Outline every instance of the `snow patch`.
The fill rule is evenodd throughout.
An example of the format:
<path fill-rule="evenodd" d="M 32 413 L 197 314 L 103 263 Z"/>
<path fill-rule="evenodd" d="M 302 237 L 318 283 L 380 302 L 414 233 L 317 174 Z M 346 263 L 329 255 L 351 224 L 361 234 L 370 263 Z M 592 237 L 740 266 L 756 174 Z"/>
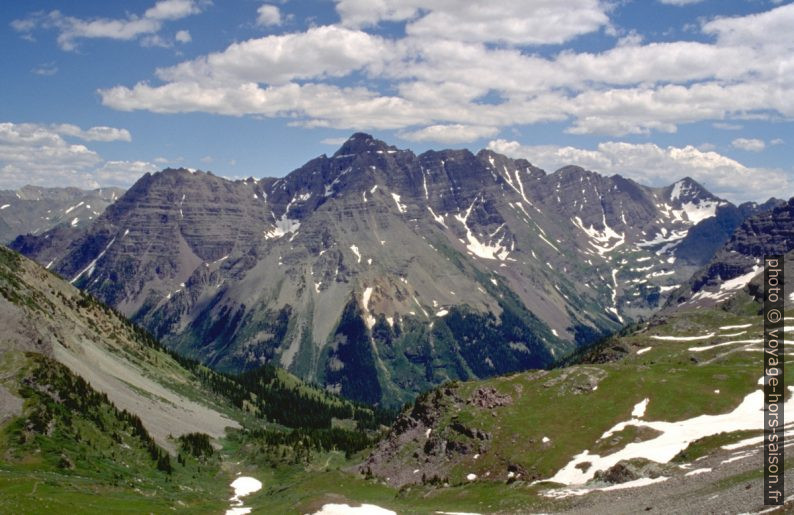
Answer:
<path fill-rule="evenodd" d="M 362 258 L 358 248 L 356 245 L 351 245 L 350 248 L 357 258 L 357 263 L 360 263 Z"/>
<path fill-rule="evenodd" d="M 81 202 L 77 204 L 77 205 L 69 207 L 65 212 L 65 214 L 68 214 L 75 209 L 83 205 L 84 203 L 85 202 Z"/>
<path fill-rule="evenodd" d="M 762 339 L 749 339 L 747 340 L 741 340 L 724 342 L 717 344 L 705 346 L 696 347 L 692 347 L 688 348 L 688 351 L 693 352 L 702 352 L 716 348 L 719 348 L 731 345 L 740 344 L 753 344 L 762 343 L 765 341 Z"/>
<path fill-rule="evenodd" d="M 625 243 L 625 234 L 618 233 L 608 226 L 605 217 L 605 213 L 602 213 L 602 220 L 603 230 L 595 229 L 594 224 L 586 228 L 580 217 L 576 216 L 571 219 L 572 223 L 590 237 L 589 243 L 596 251 L 601 256 L 615 249 L 619 246 Z"/>
<path fill-rule="evenodd" d="M 714 331 L 705 335 L 697 336 L 677 337 L 679 336 L 662 336 L 654 335 L 650 336 L 651 339 L 667 341 L 692 341 L 703 340 L 711 338 L 715 336 Z"/>
<path fill-rule="evenodd" d="M 476 198 L 466 211 L 464 215 L 458 214 L 453 216 L 465 227 L 467 233 L 466 236 L 468 241 L 467 248 L 470 252 L 476 256 L 486 259 L 505 261 L 509 255 L 509 250 L 503 244 L 504 236 L 495 244 L 491 245 L 480 242 L 476 237 L 468 226 L 467 221 L 472 209 L 477 201 Z"/>
<path fill-rule="evenodd" d="M 382 508 L 376 505 L 368 504 L 362 504 L 358 506 L 351 506 L 347 504 L 326 504 L 318 511 L 312 515 L 398 515 L 394 511 Z"/>
<path fill-rule="evenodd" d="M 400 213 L 403 214 L 407 212 L 407 208 L 406 205 L 402 204 L 400 200 L 401 196 L 397 194 L 393 193 L 391 193 L 391 195 L 395 202 Z"/>
<path fill-rule="evenodd" d="M 85 274 L 89 277 L 94 273 L 95 267 L 97 263 L 105 254 L 110 247 L 115 241 L 115 236 L 108 244 L 105 248 L 92 262 L 70 281 L 70 284 L 74 284 L 81 276 Z"/>
<path fill-rule="evenodd" d="M 271 229 L 264 232 L 264 237 L 269 240 L 272 239 L 277 239 L 283 237 L 284 235 L 297 232 L 301 224 L 299 220 L 295 219 L 291 219 L 287 217 L 287 213 L 285 212 L 280 219 L 275 221 L 275 226 Z"/>
<path fill-rule="evenodd" d="M 655 478 L 643 478 L 618 484 L 612 485 L 606 487 L 590 488 L 568 488 L 544 491 L 542 495 L 553 498 L 560 499 L 572 496 L 580 496 L 588 494 L 592 492 L 605 491 L 610 491 L 641 487 L 665 481 L 669 478 L 662 476 Z"/>
<path fill-rule="evenodd" d="M 621 461 L 639 458 L 643 458 L 660 463 L 667 463 L 692 442 L 698 439 L 718 433 L 761 429 L 763 422 L 761 415 L 764 404 L 764 394 L 762 389 L 757 389 L 746 396 L 740 404 L 731 412 L 717 415 L 703 415 L 676 422 L 639 420 L 635 418 L 618 424 L 602 435 L 602 439 L 608 438 L 630 425 L 650 428 L 660 432 L 660 436 L 641 442 L 632 442 L 619 451 L 606 456 L 591 454 L 588 449 L 575 456 L 549 480 L 567 485 L 583 484 L 592 479 L 597 471 L 606 470 Z M 794 408 L 794 395 L 786 403 L 785 408 Z M 585 473 L 579 465 L 588 461 L 591 465 Z"/>
<path fill-rule="evenodd" d="M 230 499 L 232 507 L 226 511 L 226 515 L 236 515 L 251 513 L 251 508 L 244 508 L 242 498 L 258 491 L 262 488 L 262 483 L 258 480 L 252 477 L 240 476 L 235 479 L 231 484 L 231 486 L 234 490 L 234 494 Z"/>
<path fill-rule="evenodd" d="M 716 210 L 720 203 L 715 201 L 702 201 L 698 204 L 691 202 L 682 204 L 682 207 L 687 216 L 687 219 L 693 224 L 697 224 L 704 220 L 716 216 Z"/>
<path fill-rule="evenodd" d="M 631 415 L 635 418 L 641 418 L 644 416 L 647 406 L 649 402 L 649 398 L 645 398 L 644 400 L 636 404 L 633 409 Z"/>
<path fill-rule="evenodd" d="M 446 228 L 447 226 L 444 221 L 444 220 L 443 216 L 440 216 L 435 213 L 433 209 L 430 206 L 426 206 L 429 211 L 433 219 L 438 223 Z"/>
<path fill-rule="evenodd" d="M 745 329 L 750 327 L 753 325 L 750 323 L 747 324 L 735 325 L 722 326 L 718 328 L 721 330 L 728 330 L 741 329 Z"/>
<path fill-rule="evenodd" d="M 370 330 L 375 325 L 376 321 L 374 317 L 369 310 L 369 304 L 373 289 L 372 287 L 366 287 L 362 295 L 362 305 L 364 312 L 364 317 L 366 325 Z"/>
<path fill-rule="evenodd" d="M 686 473 L 685 477 L 697 475 L 710 472 L 712 471 L 712 468 L 699 468 Z"/>

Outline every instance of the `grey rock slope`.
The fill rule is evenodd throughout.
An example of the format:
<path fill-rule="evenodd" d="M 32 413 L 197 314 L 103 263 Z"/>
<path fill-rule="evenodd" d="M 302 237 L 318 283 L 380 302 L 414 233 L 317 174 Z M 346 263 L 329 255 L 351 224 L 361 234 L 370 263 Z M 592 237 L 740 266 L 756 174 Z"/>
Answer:
<path fill-rule="evenodd" d="M 172 437 L 193 432 L 203 432 L 215 437 L 224 436 L 226 427 L 239 427 L 238 423 L 221 412 L 228 409 L 200 384 L 199 378 L 161 350 L 147 345 L 132 325 L 82 292 L 36 264 L 0 245 L 0 379 L 8 387 L 19 388 L 15 378 L 19 365 L 26 360 L 25 353 L 43 354 L 63 364 L 73 373 L 82 377 L 95 389 L 107 395 L 114 405 L 140 417 L 145 427 L 158 444 L 170 450 L 174 449 Z M 6 391 L 0 393 L 0 420 L 17 398 Z"/>
<path fill-rule="evenodd" d="M 747 218 L 733 234 L 728 242 L 718 250 L 709 262 L 692 276 L 668 301 L 669 308 L 673 309 L 681 305 L 691 305 L 712 306 L 723 302 L 762 274 L 764 255 L 785 255 L 794 251 L 794 197 L 787 202 L 775 202 L 776 207 Z"/>
<path fill-rule="evenodd" d="M 636 318 L 647 316 L 664 304 L 666 297 L 712 256 L 687 239 L 691 232 L 733 207 L 686 178 L 666 188 L 647 188 L 621 176 L 606 177 L 574 166 L 549 174 L 528 163 L 484 150 L 475 155 L 465 150 L 429 151 L 418 156 L 362 134 L 354 134 L 333 156 L 320 156 L 281 179 L 230 181 L 202 172 L 172 169 L 144 177 L 88 227 L 78 232 L 53 230 L 42 236 L 17 239 L 12 246 L 37 260 L 137 320 L 174 348 L 224 370 L 242 370 L 273 361 L 304 377 L 357 400 L 395 404 L 447 379 L 467 379 L 544 366 Z M 725 240 L 725 227 L 703 232 Z"/>
<path fill-rule="evenodd" d="M 59 225 L 75 228 L 87 225 L 101 214 L 107 206 L 119 198 L 125 190 L 117 188 L 106 188 L 91 190 L 84 190 L 76 188 L 47 188 L 32 186 L 26 186 L 17 190 L 0 190 L 0 243 L 6 244 L 20 235 L 42 233 Z"/>

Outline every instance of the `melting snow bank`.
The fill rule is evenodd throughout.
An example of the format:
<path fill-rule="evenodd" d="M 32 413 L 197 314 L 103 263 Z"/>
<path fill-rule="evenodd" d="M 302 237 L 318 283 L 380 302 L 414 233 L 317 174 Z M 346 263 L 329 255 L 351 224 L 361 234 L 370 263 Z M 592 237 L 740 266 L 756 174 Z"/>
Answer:
<path fill-rule="evenodd" d="M 615 453 L 605 456 L 592 454 L 587 449 L 572 458 L 572 460 L 547 481 L 570 485 L 581 485 L 592 479 L 597 471 L 608 469 L 621 461 L 639 458 L 643 458 L 660 463 L 667 463 L 692 442 L 701 438 L 722 432 L 762 429 L 762 411 L 764 404 L 763 390 L 758 389 L 747 395 L 739 406 L 729 413 L 714 415 L 703 415 L 678 422 L 652 421 L 641 420 L 636 417 L 618 424 L 604 434 L 601 438 L 605 439 L 631 425 L 650 428 L 662 433 L 658 437 L 640 442 L 633 442 Z M 794 409 L 794 395 L 785 404 L 786 409 Z M 586 463 L 590 463 L 590 467 L 582 467 Z M 788 388 L 794 392 L 794 387 Z"/>
<path fill-rule="evenodd" d="M 325 504 L 321 510 L 314 513 L 313 515 L 396 515 L 396 512 L 373 505 L 369 504 L 363 504 L 354 507 L 346 504 Z"/>
<path fill-rule="evenodd" d="M 235 493 L 230 499 L 232 507 L 226 511 L 226 515 L 243 515 L 251 512 L 251 508 L 244 507 L 243 504 L 242 498 L 258 491 L 262 488 L 262 483 L 258 480 L 251 477 L 242 476 L 237 478 L 231 483 L 231 487 L 233 488 Z"/>
<path fill-rule="evenodd" d="M 650 336 L 651 339 L 669 341 L 690 341 L 703 340 L 711 338 L 716 334 L 712 332 L 705 335 L 699 336 L 680 337 L 674 336 L 658 336 L 656 335 Z"/>
<path fill-rule="evenodd" d="M 734 325 L 722 326 L 718 328 L 721 330 L 727 330 L 742 329 L 746 329 L 752 326 L 752 323 L 747 323 L 749 324 Z"/>
<path fill-rule="evenodd" d="M 762 343 L 765 341 L 762 339 L 749 339 L 743 340 L 730 341 L 712 345 L 697 347 L 692 347 L 688 348 L 688 351 L 695 352 L 701 352 L 716 348 L 737 344 L 753 344 Z"/>
<path fill-rule="evenodd" d="M 586 488 L 567 488 L 544 491 L 543 496 L 559 499 L 568 497 L 585 495 L 592 492 L 599 491 L 610 491 L 617 490 L 640 487 L 665 481 L 669 478 L 662 476 L 654 479 L 648 478 L 644 478 L 604 487 Z"/>

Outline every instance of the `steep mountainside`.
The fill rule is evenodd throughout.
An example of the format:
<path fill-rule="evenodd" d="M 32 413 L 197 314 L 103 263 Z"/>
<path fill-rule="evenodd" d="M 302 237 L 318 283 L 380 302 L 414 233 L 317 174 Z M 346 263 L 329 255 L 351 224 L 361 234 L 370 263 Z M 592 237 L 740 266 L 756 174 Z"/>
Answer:
<path fill-rule="evenodd" d="M 80 234 L 56 229 L 42 236 L 18 238 L 12 245 L 144 325 L 176 350 L 224 370 L 242 370 L 273 362 L 356 400 L 397 404 L 444 380 L 483 377 L 544 366 L 636 318 L 648 316 L 664 304 L 666 297 L 712 256 L 698 241 L 719 241 L 737 217 L 708 229 L 708 224 L 738 210 L 687 178 L 665 188 L 647 188 L 620 176 L 606 177 L 572 166 L 548 174 L 523 160 L 513 160 L 486 150 L 475 155 L 465 150 L 430 151 L 419 156 L 356 133 L 332 157 L 320 156 L 281 179 L 230 181 L 202 172 L 171 170 L 145 176 Z"/>
<path fill-rule="evenodd" d="M 746 219 L 727 242 L 702 269 L 697 272 L 668 302 L 669 306 L 690 305 L 706 306 L 718 304 L 729 298 L 731 294 L 747 285 L 753 278 L 761 274 L 763 269 L 763 260 L 765 255 L 784 255 L 794 250 L 794 197 L 786 203 L 782 203 L 770 211 L 766 211 Z"/>
<path fill-rule="evenodd" d="M 173 444 L 167 437 L 199 431 L 215 437 L 223 436 L 226 427 L 239 427 L 238 423 L 219 412 L 217 406 L 207 405 L 203 399 L 209 398 L 195 377 L 164 352 L 148 346 L 140 333 L 126 321 L 79 290 L 26 259 L 0 246 L 0 322 L 3 328 L 0 338 L 0 351 L 7 372 L 13 372 L 24 353 L 36 353 L 65 365 L 71 373 L 83 377 L 95 389 L 105 394 L 115 406 L 139 416 L 144 420 L 144 426 L 159 445 L 170 449 Z"/>
<path fill-rule="evenodd" d="M 30 233 L 39 234 L 61 224 L 71 228 L 85 226 L 100 215 L 108 205 L 123 195 L 124 190 L 117 188 L 105 188 L 93 190 L 83 190 L 76 188 L 47 188 L 32 186 L 26 186 L 16 191 L 0 190 L 0 244 L 6 244 L 18 236 Z"/>
<path fill-rule="evenodd" d="M 364 474 L 397 487 L 413 486 L 421 492 L 458 484 L 462 490 L 506 489 L 503 498 L 489 497 L 489 510 L 594 513 L 636 513 L 652 509 L 667 513 L 755 512 L 763 508 L 761 459 L 763 427 L 760 353 L 763 347 L 763 320 L 760 314 L 759 280 L 746 288 L 734 290 L 720 308 L 682 307 L 607 341 L 579 357 L 575 365 L 549 371 L 535 371 L 481 381 L 448 384 L 424 395 L 398 417 L 389 434 L 359 468 Z M 522 509 L 510 492 L 517 490 L 527 492 Z M 786 299 L 787 325 L 793 320 L 794 300 Z M 794 273 L 794 251 L 786 256 L 786 273 Z M 794 381 L 794 372 L 786 371 L 786 385 Z"/>
<path fill-rule="evenodd" d="M 304 383 L 280 369 L 267 366 L 236 376 L 221 375 L 198 363 L 173 356 L 148 335 L 113 311 L 33 262 L 0 246 L 0 469 L 0 513 L 27 513 L 55 507 L 57 512 L 101 513 L 112 512 L 160 513 L 175 509 L 215 513 L 229 505 L 228 483 L 242 471 L 241 462 L 267 461 L 268 468 L 308 459 L 315 453 L 340 459 L 369 445 L 380 424 L 390 423 L 392 415 L 361 406 Z"/>

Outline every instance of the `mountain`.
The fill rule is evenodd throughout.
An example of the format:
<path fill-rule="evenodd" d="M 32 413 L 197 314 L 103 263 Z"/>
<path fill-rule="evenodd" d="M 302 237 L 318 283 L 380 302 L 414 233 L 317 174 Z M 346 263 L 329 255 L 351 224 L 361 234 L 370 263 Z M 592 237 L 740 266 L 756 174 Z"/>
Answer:
<path fill-rule="evenodd" d="M 0 513 L 28 513 L 55 508 L 58 512 L 101 513 L 109 511 L 162 512 L 179 509 L 195 512 L 219 512 L 229 505 L 229 483 L 253 463 L 266 461 L 280 467 L 307 457 L 312 453 L 344 457 L 368 446 L 379 425 L 390 421 L 390 414 L 352 403 L 304 383 L 283 371 L 267 366 L 236 376 L 221 375 L 195 362 L 172 355 L 146 333 L 97 300 L 25 258 L 0 246 L 0 442 Z"/>
<path fill-rule="evenodd" d="M 647 317 L 663 306 L 668 296 L 711 258 L 713 247 L 739 219 L 704 227 L 737 209 L 687 177 L 666 188 L 647 188 L 621 176 L 606 177 L 571 165 L 548 175 L 525 160 L 514 160 L 490 151 L 444 150 L 415 155 L 361 133 L 352 135 L 333 156 L 320 156 L 280 179 L 230 181 L 202 172 L 180 169 L 146 175 L 81 231 L 52 230 L 42 235 L 17 238 L 11 245 L 145 326 L 172 349 L 222 370 L 239 372 L 272 362 L 354 400 L 395 406 L 446 380 L 480 378 L 546 366 L 635 320 Z"/>
<path fill-rule="evenodd" d="M 665 513 L 758 512 L 764 509 L 761 462 L 763 426 L 759 413 L 764 408 L 759 353 L 763 350 L 760 281 L 732 291 L 721 308 L 684 305 L 636 326 L 578 355 L 572 365 L 548 371 L 534 371 L 479 381 L 449 383 L 423 395 L 400 415 L 388 434 L 358 468 L 364 475 L 405 491 L 418 490 L 416 496 L 445 487 L 488 501 L 488 512 L 523 511 L 581 513 L 637 513 L 651 509 Z M 792 224 L 779 209 L 774 215 L 746 223 L 745 228 L 763 226 L 762 219 L 777 221 L 762 230 L 775 232 Z M 794 273 L 794 252 L 787 252 L 785 264 L 787 273 Z M 794 308 L 794 298 L 786 299 L 786 312 Z M 521 500 L 513 497 L 515 491 L 527 492 Z M 786 372 L 787 385 L 794 379 L 794 373 Z M 490 489 L 503 493 L 490 496 L 484 493 Z"/>
<path fill-rule="evenodd" d="M 123 194 L 124 190 L 119 188 L 106 188 L 91 190 L 83 190 L 76 188 L 46 188 L 27 185 L 17 190 L 0 190 L 0 244 L 7 244 L 19 235 L 42 233 L 59 225 L 73 228 L 83 226 L 99 216 L 107 206 L 115 201 Z"/>
<path fill-rule="evenodd" d="M 776 202 L 774 208 L 747 218 L 733 234 L 730 239 L 703 268 L 697 271 L 691 278 L 667 303 L 672 306 L 685 305 L 696 305 L 705 306 L 718 304 L 730 297 L 733 292 L 742 288 L 762 273 L 764 255 L 785 255 L 794 251 L 794 197 L 787 202 Z"/>

